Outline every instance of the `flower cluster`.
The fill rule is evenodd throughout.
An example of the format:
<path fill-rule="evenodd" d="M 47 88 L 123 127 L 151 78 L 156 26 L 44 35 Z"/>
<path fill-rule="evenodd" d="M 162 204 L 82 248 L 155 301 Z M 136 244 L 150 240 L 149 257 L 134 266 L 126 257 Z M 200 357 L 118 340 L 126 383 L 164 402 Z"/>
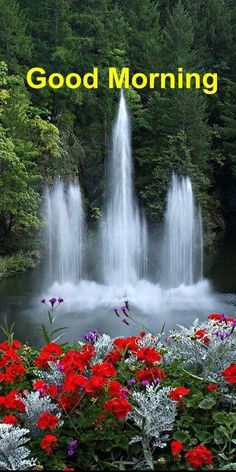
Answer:
<path fill-rule="evenodd" d="M 0 382 L 13 383 L 20 377 L 24 375 L 26 371 L 23 363 L 20 357 L 17 352 L 18 348 L 19 350 L 22 344 L 16 340 L 11 344 L 6 341 L 0 344 Z"/>
<path fill-rule="evenodd" d="M 12 440 L 9 448 L 0 431 L 0 448 L 4 455 L 0 461 L 1 468 L 7 468 L 4 461 L 22 469 L 29 468 L 36 462 L 28 456 L 38 459 L 39 466 L 47 469 L 72 470 L 76 468 L 86 469 L 88 465 L 95 469 L 98 460 L 106 469 L 110 464 L 110 451 L 114 450 L 115 465 L 126 467 L 121 461 L 132 463 L 134 468 L 155 469 L 161 465 L 171 469 L 198 468 L 207 468 L 211 465 L 220 470 L 224 456 L 229 463 L 234 461 L 234 447 L 231 439 L 234 435 L 236 399 L 235 395 L 236 373 L 236 360 L 235 319 L 214 313 L 210 315 L 208 320 L 200 324 L 196 322 L 189 328 L 181 328 L 166 335 L 154 335 L 143 330 L 137 335 L 112 339 L 106 335 L 100 335 L 95 328 L 84 335 L 84 342 L 79 342 L 72 346 L 51 341 L 46 343 L 41 349 L 31 349 L 16 340 L 3 342 L 0 346 L 0 427 Z M 134 318 L 127 300 L 120 311 L 129 320 Z M 53 309 L 63 301 L 52 298 L 49 302 Z M 21 437 L 24 442 L 29 438 L 28 448 L 19 448 Z"/>

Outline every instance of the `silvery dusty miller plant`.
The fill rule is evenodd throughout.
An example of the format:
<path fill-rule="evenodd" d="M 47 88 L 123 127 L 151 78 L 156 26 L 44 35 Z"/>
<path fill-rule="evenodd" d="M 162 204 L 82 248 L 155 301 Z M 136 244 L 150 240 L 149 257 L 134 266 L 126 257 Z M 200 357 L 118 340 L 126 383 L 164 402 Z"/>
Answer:
<path fill-rule="evenodd" d="M 22 428 L 4 424 L 0 424 L 0 466 L 1 470 L 27 470 L 34 466 L 37 462 L 33 459 L 28 459 L 31 451 L 24 445 L 30 440 L 26 436 L 30 430 Z"/>

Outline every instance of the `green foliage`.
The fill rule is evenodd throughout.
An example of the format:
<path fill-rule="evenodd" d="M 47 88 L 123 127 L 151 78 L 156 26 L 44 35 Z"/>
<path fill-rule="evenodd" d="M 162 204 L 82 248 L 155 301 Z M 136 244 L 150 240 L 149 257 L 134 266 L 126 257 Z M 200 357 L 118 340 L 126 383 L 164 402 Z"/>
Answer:
<path fill-rule="evenodd" d="M 20 235 L 39 229 L 40 223 L 38 210 L 40 201 L 39 186 L 41 181 L 40 168 L 37 164 L 37 159 L 46 167 L 42 157 L 50 159 L 58 153 L 58 132 L 55 126 L 39 117 L 32 114 L 30 98 L 21 77 L 8 75 L 6 64 L 1 62 L 0 73 L 0 81 L 1 87 L 0 96 L 0 191 L 2 196 L 0 206 L 1 236 L 14 232 Z"/>
<path fill-rule="evenodd" d="M 11 276 L 18 272 L 24 272 L 30 269 L 35 268 L 38 262 L 41 254 L 37 251 L 31 251 L 27 252 L 19 251 L 14 254 L 15 255 L 0 257 L 0 280 L 7 277 Z"/>

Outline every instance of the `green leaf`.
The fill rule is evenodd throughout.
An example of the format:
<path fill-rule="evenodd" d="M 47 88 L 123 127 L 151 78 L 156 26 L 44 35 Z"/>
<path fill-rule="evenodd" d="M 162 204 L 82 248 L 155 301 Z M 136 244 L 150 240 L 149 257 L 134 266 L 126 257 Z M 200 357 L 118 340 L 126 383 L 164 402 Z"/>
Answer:
<path fill-rule="evenodd" d="M 46 343 L 49 343 L 50 341 L 50 335 L 46 329 L 44 325 L 45 324 L 41 324 L 41 329 L 43 336 L 44 339 Z"/>
<path fill-rule="evenodd" d="M 195 431 L 196 436 L 199 440 L 200 442 L 205 443 L 209 442 L 212 438 L 212 435 L 209 433 L 205 431 Z"/>
<path fill-rule="evenodd" d="M 206 397 L 200 402 L 198 406 L 200 406 L 198 407 L 204 409 L 208 410 L 212 408 L 216 403 L 216 400 L 212 397 L 208 396 Z"/>
<path fill-rule="evenodd" d="M 187 442 L 189 439 L 189 433 L 185 431 L 178 431 L 174 433 L 173 437 L 176 441 L 177 440 L 184 442 Z"/>
<path fill-rule="evenodd" d="M 225 427 L 221 425 L 222 426 L 220 426 L 214 430 L 214 438 L 216 443 L 218 444 L 227 443 L 229 439 L 229 434 L 226 427 Z"/>
<path fill-rule="evenodd" d="M 50 336 L 51 336 L 56 333 L 61 331 L 64 330 L 68 329 L 68 327 L 62 327 L 58 328 L 50 332 Z"/>
<path fill-rule="evenodd" d="M 144 451 L 144 456 L 147 464 L 151 470 L 154 470 L 153 459 L 152 460 L 152 455 L 150 450 L 146 448 L 144 448 L 143 453 Z"/>

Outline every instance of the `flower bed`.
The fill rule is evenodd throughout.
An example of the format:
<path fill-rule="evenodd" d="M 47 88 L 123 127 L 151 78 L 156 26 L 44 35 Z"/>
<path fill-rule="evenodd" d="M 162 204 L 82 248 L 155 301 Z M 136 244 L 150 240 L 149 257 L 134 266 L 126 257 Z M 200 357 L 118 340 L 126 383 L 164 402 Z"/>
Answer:
<path fill-rule="evenodd" d="M 49 336 L 49 340 L 41 350 L 32 348 L 13 339 L 12 335 L 8 335 L 7 340 L 0 345 L 1 418 L 0 429 L 0 470 L 52 469 L 59 470 L 149 469 L 186 470 L 203 469 L 236 470 L 236 339 L 235 332 L 236 320 L 220 314 L 211 314 L 206 322 L 200 324 L 196 321 L 189 329 L 180 327 L 168 334 L 155 335 L 142 331 L 136 336 L 113 339 L 94 330 L 85 334 L 85 341 L 71 345 L 54 342 L 43 326 L 45 336 Z M 133 318 L 127 301 L 122 311 L 129 323 Z M 56 299 L 51 299 L 51 311 L 49 317 L 52 322 Z"/>

